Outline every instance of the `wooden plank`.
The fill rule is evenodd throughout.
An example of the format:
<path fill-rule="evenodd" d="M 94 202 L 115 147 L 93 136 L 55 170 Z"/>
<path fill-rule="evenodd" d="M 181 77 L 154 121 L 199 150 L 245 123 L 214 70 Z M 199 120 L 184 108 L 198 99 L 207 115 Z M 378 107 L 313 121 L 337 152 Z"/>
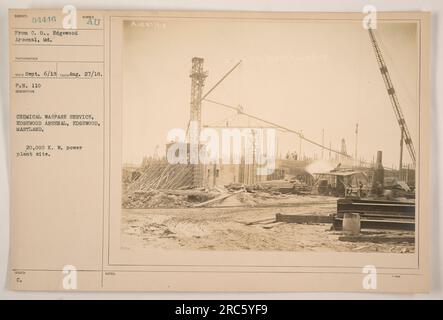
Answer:
<path fill-rule="evenodd" d="M 223 195 L 214 199 L 209 200 L 195 205 L 192 207 L 202 207 L 225 199 L 239 193 L 244 192 L 244 190 L 241 190 L 228 194 Z"/>
<path fill-rule="evenodd" d="M 333 221 L 331 216 L 321 215 L 312 215 L 296 214 L 290 215 L 292 214 L 283 214 L 277 213 L 276 216 L 276 221 L 282 222 L 293 223 L 332 223 Z"/>

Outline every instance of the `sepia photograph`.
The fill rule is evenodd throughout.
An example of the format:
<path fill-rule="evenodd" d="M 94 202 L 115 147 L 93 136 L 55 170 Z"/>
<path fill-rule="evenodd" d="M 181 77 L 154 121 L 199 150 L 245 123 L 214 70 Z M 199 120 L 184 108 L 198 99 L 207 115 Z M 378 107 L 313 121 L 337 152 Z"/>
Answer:
<path fill-rule="evenodd" d="M 412 21 L 379 20 L 375 25 L 360 20 L 270 19 L 166 19 L 125 20 L 123 27 L 122 54 L 122 105 L 121 222 L 120 246 L 128 248 L 178 250 L 388 253 L 405 254 L 415 253 L 416 235 L 416 200 L 419 129 L 420 55 L 419 23 Z"/>
<path fill-rule="evenodd" d="M 138 299 L 143 291 L 151 298 L 180 297 L 191 291 L 196 299 L 232 293 L 233 300 L 267 292 L 284 298 L 318 292 L 326 298 L 348 292 L 349 298 L 370 297 L 371 293 L 412 294 L 435 292 L 434 274 L 439 268 L 439 222 L 434 195 L 439 193 L 436 183 L 435 98 L 435 27 L 434 11 L 405 11 L 374 5 L 329 9 L 325 6 L 313 11 L 296 8 L 218 8 L 170 8 L 166 10 L 83 10 L 69 4 L 61 9 L 12 9 L 8 11 L 9 80 L 10 221 L 3 224 L 10 229 L 7 274 L 7 290 L 75 292 L 98 291 L 102 294 L 129 293 Z M 207 307 L 178 303 L 169 316 L 222 314 Z M 266 308 L 253 304 L 246 315 L 264 313 Z"/>

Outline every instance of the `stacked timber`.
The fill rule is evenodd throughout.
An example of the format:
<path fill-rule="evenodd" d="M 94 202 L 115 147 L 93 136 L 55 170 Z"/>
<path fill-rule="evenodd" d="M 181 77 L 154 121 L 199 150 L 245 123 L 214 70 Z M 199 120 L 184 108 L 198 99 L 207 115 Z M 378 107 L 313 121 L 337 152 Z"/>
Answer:
<path fill-rule="evenodd" d="M 183 189 L 192 187 L 193 179 L 193 165 L 179 164 L 170 164 L 166 162 L 154 162 L 146 165 L 140 172 L 140 176 L 127 187 L 126 191 L 127 193 L 140 192 L 145 192 L 154 189 Z"/>
<path fill-rule="evenodd" d="M 337 212 L 333 218 L 333 226 L 335 230 L 341 230 L 345 213 L 355 213 L 360 215 L 361 223 L 361 228 L 370 229 L 412 230 L 415 230 L 415 202 L 388 201 L 382 200 L 356 199 L 345 198 L 337 200 Z"/>

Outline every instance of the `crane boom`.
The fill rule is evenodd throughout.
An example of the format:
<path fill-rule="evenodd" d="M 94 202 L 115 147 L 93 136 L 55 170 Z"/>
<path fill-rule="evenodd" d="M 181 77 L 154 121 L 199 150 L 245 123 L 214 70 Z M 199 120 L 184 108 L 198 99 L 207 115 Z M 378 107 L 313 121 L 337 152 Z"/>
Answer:
<path fill-rule="evenodd" d="M 368 30 L 372 45 L 374 49 L 379 68 L 385 84 L 392 106 L 396 117 L 399 124 L 402 136 L 402 142 L 403 138 L 408 150 L 410 156 L 415 167 L 416 157 L 414 146 L 407 126 L 400 105 L 394 88 L 386 65 L 374 34 L 374 31 L 369 26 Z M 398 169 L 401 170 L 401 168 Z"/>

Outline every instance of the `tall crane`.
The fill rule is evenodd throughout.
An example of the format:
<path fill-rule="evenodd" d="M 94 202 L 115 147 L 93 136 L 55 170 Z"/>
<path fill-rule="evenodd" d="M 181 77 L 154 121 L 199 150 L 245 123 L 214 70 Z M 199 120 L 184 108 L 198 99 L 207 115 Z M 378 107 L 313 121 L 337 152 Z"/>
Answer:
<path fill-rule="evenodd" d="M 415 167 L 416 157 L 414 146 L 407 126 L 397 97 L 396 92 L 393 86 L 388 69 L 384 60 L 379 46 L 375 37 L 373 29 L 370 27 L 368 27 L 369 34 L 379 67 L 382 76 L 394 111 L 396 117 L 401 131 L 400 152 L 399 171 L 400 173 L 402 168 L 403 154 L 403 141 L 406 145 L 409 153 Z"/>

